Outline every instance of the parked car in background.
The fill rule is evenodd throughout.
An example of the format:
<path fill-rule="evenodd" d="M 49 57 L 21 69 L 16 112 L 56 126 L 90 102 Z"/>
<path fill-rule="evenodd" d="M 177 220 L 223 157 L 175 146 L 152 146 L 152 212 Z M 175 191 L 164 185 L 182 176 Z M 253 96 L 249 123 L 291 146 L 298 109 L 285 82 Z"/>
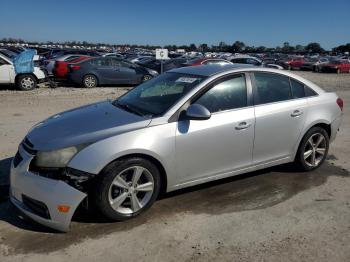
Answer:
<path fill-rule="evenodd" d="M 300 67 L 301 70 L 306 70 L 318 72 L 319 70 L 319 66 L 321 66 L 321 65 L 329 62 L 329 59 L 325 57 L 320 57 L 322 58 L 305 58 L 304 62 Z"/>
<path fill-rule="evenodd" d="M 72 82 L 83 86 L 87 88 L 91 88 L 99 85 L 122 84 L 135 85 L 149 80 L 159 74 L 156 71 L 134 64 L 128 61 L 112 57 L 99 57 L 90 59 L 77 63 L 68 65 L 69 70 L 68 77 Z"/>
<path fill-rule="evenodd" d="M 176 58 L 163 61 L 163 72 L 165 72 L 175 68 L 182 67 L 184 63 L 186 63 L 191 58 L 185 57 L 178 57 L 180 58 Z M 156 71 L 159 73 L 161 73 L 161 61 L 156 59 L 154 56 L 153 58 L 143 61 L 137 62 L 137 64 L 142 66 Z"/>
<path fill-rule="evenodd" d="M 72 49 L 53 49 L 49 51 L 46 56 L 46 59 L 54 59 L 62 56 L 71 54 L 80 55 L 82 55 L 96 57 L 101 55 L 96 51 L 94 50 L 90 50 Z"/>
<path fill-rule="evenodd" d="M 196 66 L 203 65 L 218 64 L 223 65 L 227 64 L 231 64 L 233 63 L 229 61 L 224 59 L 215 58 L 211 58 L 205 57 L 207 58 L 198 58 L 192 59 L 181 65 L 186 66 Z"/>
<path fill-rule="evenodd" d="M 64 62 L 68 62 L 73 59 L 76 59 L 83 56 L 87 56 L 86 55 L 78 54 L 68 54 L 61 56 L 50 59 L 45 60 L 44 63 L 45 68 L 47 71 L 50 77 L 54 75 L 53 70 L 55 66 L 56 62 L 62 61 Z"/>
<path fill-rule="evenodd" d="M 66 79 L 66 76 L 68 72 L 68 65 L 70 64 L 77 63 L 84 60 L 91 58 L 90 56 L 85 56 L 73 55 L 69 57 L 63 60 L 64 61 L 59 60 L 55 61 L 54 69 L 52 71 L 55 78 Z"/>
<path fill-rule="evenodd" d="M 248 56 L 250 57 L 235 57 L 230 59 L 230 60 L 232 63 L 243 64 L 249 64 L 251 65 L 264 67 L 278 69 L 284 69 L 281 66 L 274 63 L 266 63 L 269 61 L 263 61 L 255 57 L 254 57 Z"/>
<path fill-rule="evenodd" d="M 287 59 L 279 60 L 278 59 L 277 64 L 281 66 L 285 69 L 289 70 L 293 70 L 300 69 L 304 62 L 304 58 L 302 57 L 288 57 Z"/>
<path fill-rule="evenodd" d="M 19 54 L 17 53 L 7 49 L 0 49 L 0 54 L 1 54 L 9 58 L 9 59 L 13 59 Z"/>
<path fill-rule="evenodd" d="M 330 144 L 335 138 L 342 121 L 343 101 L 334 93 L 326 92 L 316 85 L 287 71 L 240 65 L 210 65 L 178 68 L 138 86 L 114 101 L 104 101 L 57 114 L 33 127 L 20 144 L 11 165 L 10 178 L 10 200 L 20 210 L 37 222 L 61 231 L 68 231 L 71 220 L 78 206 L 87 206 L 111 220 L 122 221 L 135 217 L 149 209 L 160 194 L 203 183 L 286 163 L 292 163 L 302 172 L 315 170 L 323 164 L 327 156 Z"/>
<path fill-rule="evenodd" d="M 113 57 L 122 58 L 124 57 L 120 54 L 115 52 L 113 53 L 107 53 L 101 55 L 104 57 Z"/>
<path fill-rule="evenodd" d="M 349 60 L 345 60 L 335 60 L 331 61 L 328 63 L 322 64 L 319 68 L 320 72 L 334 72 L 339 74 L 342 73 L 350 73 L 350 64 Z"/>
<path fill-rule="evenodd" d="M 147 61 L 152 59 L 155 57 L 153 56 L 138 56 L 138 57 L 131 59 L 129 59 L 127 60 L 133 63 L 138 63 L 143 61 Z"/>
<path fill-rule="evenodd" d="M 46 82 L 47 78 L 45 71 L 38 66 L 34 66 L 34 71 L 31 73 L 16 74 L 14 65 L 13 60 L 6 56 L 0 54 L 0 84 L 15 84 L 18 89 L 25 91 L 31 90 L 35 89 L 38 83 Z"/>
<path fill-rule="evenodd" d="M 232 63 L 243 64 L 248 64 L 257 66 L 261 66 L 262 65 L 262 61 L 260 59 L 253 57 L 250 56 L 246 57 L 236 57 L 229 59 Z"/>

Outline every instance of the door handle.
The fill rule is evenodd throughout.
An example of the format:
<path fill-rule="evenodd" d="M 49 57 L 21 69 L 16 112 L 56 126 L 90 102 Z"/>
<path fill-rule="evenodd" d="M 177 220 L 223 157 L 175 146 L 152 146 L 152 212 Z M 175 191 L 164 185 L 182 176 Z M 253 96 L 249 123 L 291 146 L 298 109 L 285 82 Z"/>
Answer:
<path fill-rule="evenodd" d="M 294 110 L 291 115 L 291 117 L 297 117 L 303 114 L 304 113 L 300 110 Z"/>
<path fill-rule="evenodd" d="M 251 123 L 244 122 L 240 122 L 235 128 L 237 130 L 243 130 L 249 128 L 251 125 Z"/>

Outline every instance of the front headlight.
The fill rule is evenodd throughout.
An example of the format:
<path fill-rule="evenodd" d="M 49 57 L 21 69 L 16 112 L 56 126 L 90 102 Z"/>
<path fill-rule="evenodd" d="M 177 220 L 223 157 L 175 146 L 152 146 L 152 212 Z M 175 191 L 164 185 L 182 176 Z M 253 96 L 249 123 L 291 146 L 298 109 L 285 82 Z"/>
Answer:
<path fill-rule="evenodd" d="M 35 162 L 36 166 L 41 167 L 55 167 L 53 168 L 65 167 L 68 163 L 73 157 L 73 156 L 85 147 L 87 146 L 86 144 L 84 145 L 74 146 L 52 151 L 46 151 L 38 152 L 35 158 Z"/>

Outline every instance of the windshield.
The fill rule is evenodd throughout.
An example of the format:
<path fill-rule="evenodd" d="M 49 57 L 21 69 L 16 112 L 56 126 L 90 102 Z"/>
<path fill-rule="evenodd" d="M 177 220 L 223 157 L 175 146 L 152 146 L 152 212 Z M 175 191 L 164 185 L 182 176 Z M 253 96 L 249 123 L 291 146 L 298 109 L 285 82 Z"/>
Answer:
<path fill-rule="evenodd" d="M 176 73 L 165 73 L 142 84 L 136 87 L 112 103 L 115 104 L 114 105 L 128 110 L 140 115 L 148 115 L 157 116 L 163 114 L 181 98 L 206 78 L 202 76 Z"/>

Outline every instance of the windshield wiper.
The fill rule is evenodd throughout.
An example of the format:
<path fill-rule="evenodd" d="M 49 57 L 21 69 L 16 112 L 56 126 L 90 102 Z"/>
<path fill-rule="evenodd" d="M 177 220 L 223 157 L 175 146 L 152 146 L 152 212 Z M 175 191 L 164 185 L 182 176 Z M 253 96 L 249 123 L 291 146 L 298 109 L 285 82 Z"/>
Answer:
<path fill-rule="evenodd" d="M 130 105 L 123 103 L 122 103 L 117 100 L 113 103 L 113 104 L 118 107 L 124 109 L 124 110 L 137 115 L 141 116 L 145 116 L 145 114 L 144 114 L 138 110 L 134 107 L 131 107 Z"/>

